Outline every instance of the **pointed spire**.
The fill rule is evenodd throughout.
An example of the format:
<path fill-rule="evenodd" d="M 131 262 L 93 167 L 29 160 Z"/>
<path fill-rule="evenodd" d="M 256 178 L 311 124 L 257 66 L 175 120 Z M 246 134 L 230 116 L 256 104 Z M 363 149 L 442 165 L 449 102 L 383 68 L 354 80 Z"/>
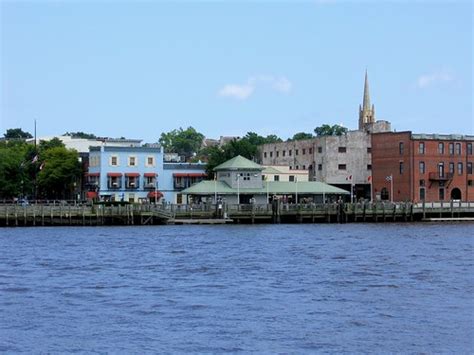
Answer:
<path fill-rule="evenodd" d="M 367 70 L 366 68 L 365 79 L 364 89 L 363 106 L 363 110 L 370 110 L 371 107 L 370 102 L 369 86 L 368 79 L 368 75 Z"/>

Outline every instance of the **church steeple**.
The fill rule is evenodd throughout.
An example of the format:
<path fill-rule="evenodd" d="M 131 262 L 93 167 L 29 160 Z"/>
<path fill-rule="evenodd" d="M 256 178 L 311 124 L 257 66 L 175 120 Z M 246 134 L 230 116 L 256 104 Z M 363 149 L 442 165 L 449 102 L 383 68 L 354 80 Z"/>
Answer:
<path fill-rule="evenodd" d="M 363 105 L 363 109 L 366 110 L 370 109 L 371 108 L 370 101 L 369 85 L 368 80 L 368 74 L 366 69 L 365 78 L 364 90 Z"/>
<path fill-rule="evenodd" d="M 364 93 L 362 107 L 359 104 L 359 130 L 363 130 L 366 129 L 366 125 L 375 122 L 375 109 L 373 104 L 371 107 L 369 89 L 368 74 L 366 69 L 365 78 L 364 89 Z"/>

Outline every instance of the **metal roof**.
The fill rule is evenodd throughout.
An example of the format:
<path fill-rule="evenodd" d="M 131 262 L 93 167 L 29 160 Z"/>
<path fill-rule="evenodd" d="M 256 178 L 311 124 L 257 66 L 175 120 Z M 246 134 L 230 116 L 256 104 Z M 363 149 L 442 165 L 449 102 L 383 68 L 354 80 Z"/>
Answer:
<path fill-rule="evenodd" d="M 324 183 L 311 181 L 312 182 L 273 182 L 263 182 L 261 188 L 239 188 L 239 194 L 267 194 L 267 190 L 269 194 L 295 194 L 296 192 L 299 194 L 338 194 L 342 195 L 349 194 L 347 191 Z M 231 188 L 227 183 L 220 181 L 202 181 L 182 191 L 183 194 L 200 195 L 210 195 L 216 193 L 224 195 L 229 194 L 237 194 L 237 188 Z"/>
<path fill-rule="evenodd" d="M 250 161 L 250 160 L 239 155 L 221 164 L 214 168 L 214 171 L 233 170 L 263 170 L 262 166 L 254 162 Z"/>

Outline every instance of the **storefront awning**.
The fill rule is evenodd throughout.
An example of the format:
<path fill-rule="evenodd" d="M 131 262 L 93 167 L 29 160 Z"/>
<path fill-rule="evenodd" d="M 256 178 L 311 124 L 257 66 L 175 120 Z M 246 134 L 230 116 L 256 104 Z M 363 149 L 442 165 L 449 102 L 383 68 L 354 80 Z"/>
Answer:
<path fill-rule="evenodd" d="M 158 175 L 155 173 L 144 173 L 144 176 L 147 177 L 155 177 Z"/>
<path fill-rule="evenodd" d="M 147 195 L 148 198 L 154 198 L 158 199 L 162 197 L 163 197 L 163 193 L 159 191 L 150 191 Z"/>
<path fill-rule="evenodd" d="M 107 173 L 107 176 L 110 177 L 121 177 L 122 175 L 122 173 L 118 173 L 111 172 Z"/>
<path fill-rule="evenodd" d="M 98 193 L 94 191 L 88 191 L 86 194 L 87 199 L 94 199 L 98 197 Z"/>
<path fill-rule="evenodd" d="M 100 176 L 100 173 L 87 173 L 86 175 L 90 177 L 96 177 Z"/>
<path fill-rule="evenodd" d="M 138 177 L 141 175 L 138 173 L 125 173 L 125 176 L 128 177 Z"/>

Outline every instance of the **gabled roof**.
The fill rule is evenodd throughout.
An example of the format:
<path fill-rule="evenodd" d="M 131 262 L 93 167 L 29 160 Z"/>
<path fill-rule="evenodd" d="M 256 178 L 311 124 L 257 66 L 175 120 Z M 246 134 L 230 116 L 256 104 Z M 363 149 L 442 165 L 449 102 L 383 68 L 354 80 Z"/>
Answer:
<path fill-rule="evenodd" d="M 263 167 L 258 164 L 247 159 L 239 155 L 221 164 L 214 168 L 214 171 L 231 170 L 263 170 Z"/>

